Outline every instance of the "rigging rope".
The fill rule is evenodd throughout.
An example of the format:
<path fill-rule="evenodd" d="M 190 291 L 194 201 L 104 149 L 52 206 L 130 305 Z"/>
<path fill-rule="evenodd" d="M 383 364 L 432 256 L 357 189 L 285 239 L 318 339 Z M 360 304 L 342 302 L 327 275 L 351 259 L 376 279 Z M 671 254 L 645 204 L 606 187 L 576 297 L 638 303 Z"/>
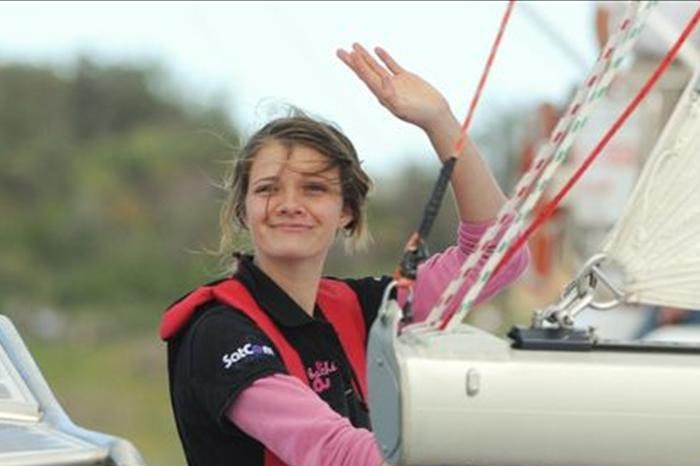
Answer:
<path fill-rule="evenodd" d="M 497 273 L 503 265 L 507 263 L 525 243 L 536 229 L 540 227 L 553 213 L 562 200 L 602 151 L 611 139 L 648 94 L 661 76 L 667 69 L 678 53 L 681 47 L 693 30 L 700 19 L 700 9 L 699 7 L 675 43 L 634 98 L 628 105 L 573 175 L 554 197 L 544 208 L 538 216 L 527 229 L 509 249 L 499 262 L 494 272 Z"/>
<path fill-rule="evenodd" d="M 395 274 L 395 278 L 399 286 L 409 288 L 416 276 L 418 264 L 427 258 L 428 254 L 424 240 L 428 235 L 436 218 L 458 157 L 464 147 L 467 133 L 494 60 L 513 8 L 515 0 L 509 0 L 506 10 L 502 18 L 497 35 L 492 46 L 478 85 L 470 104 L 467 115 L 461 126 L 459 135 L 453 147 L 454 154 L 444 162 L 428 202 L 425 207 L 419 229 L 411 235 L 405 247 L 403 256 Z M 406 309 L 407 316 L 410 320 L 410 304 Z"/>
<path fill-rule="evenodd" d="M 523 230 L 525 221 L 556 171 L 566 159 L 576 137 L 588 120 L 589 115 L 602 98 L 628 52 L 636 40 L 655 1 L 630 3 L 617 30 L 612 34 L 590 73 L 575 95 L 569 107 L 553 131 L 548 142 L 541 148 L 531 166 L 517 184 L 513 195 L 502 208 L 493 226 L 484 233 L 475 250 L 466 260 L 455 279 L 448 285 L 426 321 L 429 325 L 435 325 L 440 320 L 439 329 L 449 328 L 464 317 L 493 273 L 496 266 L 519 232 Z M 474 282 L 458 306 L 452 303 L 466 283 Z"/>
<path fill-rule="evenodd" d="M 500 24 L 498 32 L 490 51 L 485 67 L 483 71 L 478 85 L 469 107 L 467 115 L 461 127 L 460 135 L 458 139 L 455 143 L 454 152 L 455 156 L 459 155 L 463 149 L 466 142 L 466 136 L 472 120 L 475 110 L 480 98 L 498 49 L 499 47 L 516 0 L 509 0 L 506 10 Z"/>

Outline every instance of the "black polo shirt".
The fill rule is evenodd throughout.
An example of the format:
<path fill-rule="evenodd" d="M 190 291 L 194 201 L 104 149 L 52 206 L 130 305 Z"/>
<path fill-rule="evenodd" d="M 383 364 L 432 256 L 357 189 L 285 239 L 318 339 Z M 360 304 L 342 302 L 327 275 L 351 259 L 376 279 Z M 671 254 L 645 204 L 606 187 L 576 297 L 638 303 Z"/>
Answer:
<path fill-rule="evenodd" d="M 258 379 L 277 373 L 288 374 L 277 349 L 262 331 L 247 316 L 213 300 L 203 305 L 180 332 L 168 342 L 168 359 L 171 399 L 179 433 L 189 466 L 205 466 L 229 465 L 234 461 L 237 466 L 263 466 L 263 445 L 236 428 L 225 416 L 226 409 L 236 398 L 239 393 Z M 260 307 L 270 316 L 286 339 L 298 353 L 304 365 L 312 388 L 330 407 L 357 427 L 370 428 L 366 402 L 353 387 L 354 372 L 334 330 L 317 305 L 313 317 L 309 316 L 280 288 L 253 263 L 249 256 L 241 260 L 235 277 L 247 288 Z M 367 334 L 377 314 L 385 288 L 392 281 L 390 277 L 344 280 L 357 294 L 364 316 Z"/>

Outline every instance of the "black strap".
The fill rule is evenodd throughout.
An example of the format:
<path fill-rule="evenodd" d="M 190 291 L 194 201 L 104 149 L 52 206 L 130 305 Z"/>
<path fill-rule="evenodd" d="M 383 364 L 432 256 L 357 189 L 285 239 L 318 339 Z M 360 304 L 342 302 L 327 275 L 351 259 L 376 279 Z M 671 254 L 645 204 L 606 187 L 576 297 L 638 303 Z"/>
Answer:
<path fill-rule="evenodd" d="M 457 160 L 454 156 L 444 162 L 427 204 L 425 206 L 421 222 L 417 232 L 412 235 L 405 248 L 397 273 L 397 279 L 404 279 L 415 280 L 418 265 L 428 257 L 428 250 L 425 241 L 430 232 L 439 212 L 448 185 Z"/>

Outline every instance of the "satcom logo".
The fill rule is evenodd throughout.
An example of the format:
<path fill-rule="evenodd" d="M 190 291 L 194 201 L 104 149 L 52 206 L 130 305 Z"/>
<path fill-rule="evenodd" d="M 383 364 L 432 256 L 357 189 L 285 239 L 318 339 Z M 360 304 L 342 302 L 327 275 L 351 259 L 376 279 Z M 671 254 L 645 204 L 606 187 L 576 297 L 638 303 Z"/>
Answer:
<path fill-rule="evenodd" d="M 229 354 L 225 354 L 222 358 L 225 368 L 228 369 L 234 364 L 250 356 L 271 355 L 275 354 L 273 349 L 266 345 L 260 345 L 248 343 L 238 348 Z"/>

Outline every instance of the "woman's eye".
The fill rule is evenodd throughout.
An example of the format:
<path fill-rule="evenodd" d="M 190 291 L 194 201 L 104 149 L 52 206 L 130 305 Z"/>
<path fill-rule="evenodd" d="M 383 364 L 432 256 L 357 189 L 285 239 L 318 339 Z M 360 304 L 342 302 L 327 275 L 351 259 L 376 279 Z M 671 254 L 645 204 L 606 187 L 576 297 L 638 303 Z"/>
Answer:
<path fill-rule="evenodd" d="M 257 194 L 271 194 L 275 192 L 277 188 L 274 185 L 270 184 L 267 184 L 263 185 L 259 185 L 254 188 L 254 193 Z"/>
<path fill-rule="evenodd" d="M 305 189 L 310 192 L 314 193 L 318 193 L 327 192 L 328 190 L 327 186 L 323 184 L 312 183 L 305 186 Z"/>

